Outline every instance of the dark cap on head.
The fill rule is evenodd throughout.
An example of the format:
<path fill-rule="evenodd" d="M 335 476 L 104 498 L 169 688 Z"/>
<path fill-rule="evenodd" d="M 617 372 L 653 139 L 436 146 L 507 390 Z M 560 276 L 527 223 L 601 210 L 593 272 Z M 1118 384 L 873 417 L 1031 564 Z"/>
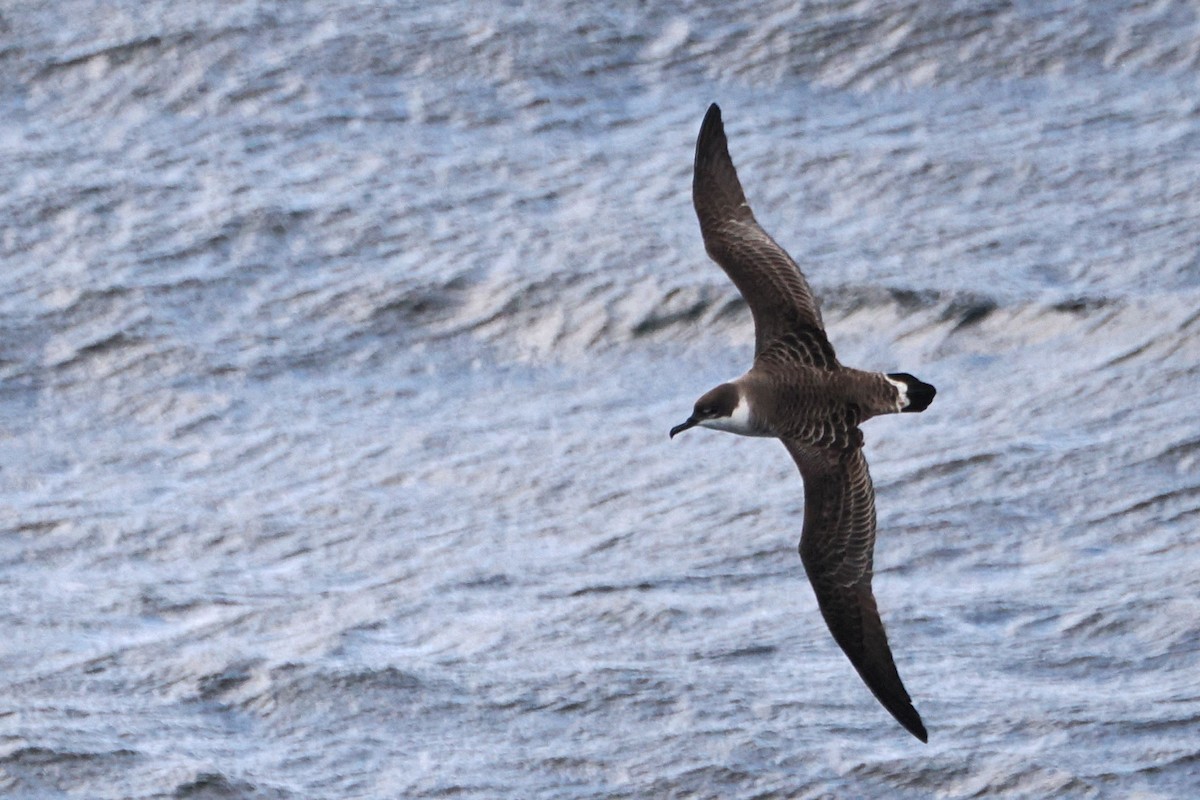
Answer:
<path fill-rule="evenodd" d="M 696 402 L 693 415 L 701 419 L 710 419 L 731 416 L 739 401 L 739 393 L 737 387 L 730 383 L 723 383 L 701 396 Z"/>
<path fill-rule="evenodd" d="M 737 387 L 730 383 L 723 383 L 703 395 L 696 401 L 692 415 L 683 423 L 672 428 L 669 435 L 672 439 L 676 434 L 695 426 L 705 420 L 722 418 L 731 416 L 740 399 Z"/>

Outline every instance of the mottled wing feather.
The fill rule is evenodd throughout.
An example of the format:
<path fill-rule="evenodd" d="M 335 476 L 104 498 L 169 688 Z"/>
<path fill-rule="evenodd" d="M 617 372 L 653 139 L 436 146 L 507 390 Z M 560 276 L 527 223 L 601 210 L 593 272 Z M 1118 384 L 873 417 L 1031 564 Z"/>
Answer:
<path fill-rule="evenodd" d="M 816 595 L 820 610 L 833 636 L 876 698 L 908 731 L 925 742 L 928 736 L 896 669 L 871 586 L 876 525 L 874 491 L 862 449 L 840 450 L 817 448 L 783 440 L 802 473 L 805 491 L 805 514 L 800 546 L 800 556 Z"/>
<path fill-rule="evenodd" d="M 722 267 L 749 305 L 755 322 L 756 338 L 756 357 L 778 362 L 792 361 L 831 369 L 837 364 L 833 349 L 825 335 L 819 309 L 808 283 L 794 261 L 758 224 L 747 202 L 729 153 L 719 107 L 713 103 L 705 116 L 697 141 L 694 166 L 693 199 L 707 253 Z"/>

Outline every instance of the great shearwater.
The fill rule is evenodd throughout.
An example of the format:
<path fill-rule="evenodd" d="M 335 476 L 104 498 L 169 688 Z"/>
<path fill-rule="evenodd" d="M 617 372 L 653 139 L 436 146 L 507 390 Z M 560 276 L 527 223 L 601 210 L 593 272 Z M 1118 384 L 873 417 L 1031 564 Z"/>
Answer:
<path fill-rule="evenodd" d="M 780 439 L 798 466 L 804 484 L 804 520 L 798 551 L 830 631 L 877 700 L 913 735 L 925 742 L 928 734 L 897 672 L 871 587 L 876 518 L 873 487 L 862 448 L 861 423 L 878 414 L 923 411 L 934 398 L 935 388 L 906 373 L 876 373 L 847 368 L 839 363 L 825 333 L 818 305 L 808 284 L 795 262 L 758 224 L 746 200 L 729 153 L 719 107 L 714 103 L 708 110 L 698 136 L 694 162 L 693 201 L 707 253 L 728 275 L 748 304 L 755 325 L 755 353 L 752 367 L 743 375 L 700 396 L 689 419 L 670 430 L 671 437 L 694 426 Z"/>

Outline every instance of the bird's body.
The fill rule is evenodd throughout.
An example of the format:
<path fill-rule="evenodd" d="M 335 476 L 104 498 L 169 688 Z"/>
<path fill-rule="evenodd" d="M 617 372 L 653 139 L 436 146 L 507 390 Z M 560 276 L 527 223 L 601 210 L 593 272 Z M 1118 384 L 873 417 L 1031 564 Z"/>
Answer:
<path fill-rule="evenodd" d="M 798 466 L 805 487 L 805 513 L 799 553 L 830 631 L 872 692 L 906 729 L 925 742 L 928 736 L 896 670 L 871 588 L 875 522 L 874 492 L 862 450 L 861 422 L 881 414 L 924 410 L 934 398 L 934 388 L 905 373 L 866 372 L 841 366 L 826 336 L 817 303 L 798 265 L 758 225 L 747 202 L 729 154 L 719 107 L 710 106 L 697 141 L 692 195 L 707 252 L 726 272 L 748 303 L 756 325 L 754 366 L 741 377 L 710 390 L 697 401 L 691 418 L 671 431 L 671 436 L 696 425 L 746 435 L 780 438 Z"/>

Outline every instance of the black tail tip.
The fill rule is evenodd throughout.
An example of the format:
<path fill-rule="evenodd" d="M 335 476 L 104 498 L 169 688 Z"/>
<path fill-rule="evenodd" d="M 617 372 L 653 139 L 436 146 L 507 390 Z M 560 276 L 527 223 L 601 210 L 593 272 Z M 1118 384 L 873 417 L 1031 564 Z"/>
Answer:
<path fill-rule="evenodd" d="M 908 373 L 889 373 L 888 377 L 893 380 L 905 384 L 908 403 L 901 411 L 905 412 L 920 412 L 926 409 L 932 402 L 936 394 L 936 388 L 930 384 L 925 383 Z"/>

